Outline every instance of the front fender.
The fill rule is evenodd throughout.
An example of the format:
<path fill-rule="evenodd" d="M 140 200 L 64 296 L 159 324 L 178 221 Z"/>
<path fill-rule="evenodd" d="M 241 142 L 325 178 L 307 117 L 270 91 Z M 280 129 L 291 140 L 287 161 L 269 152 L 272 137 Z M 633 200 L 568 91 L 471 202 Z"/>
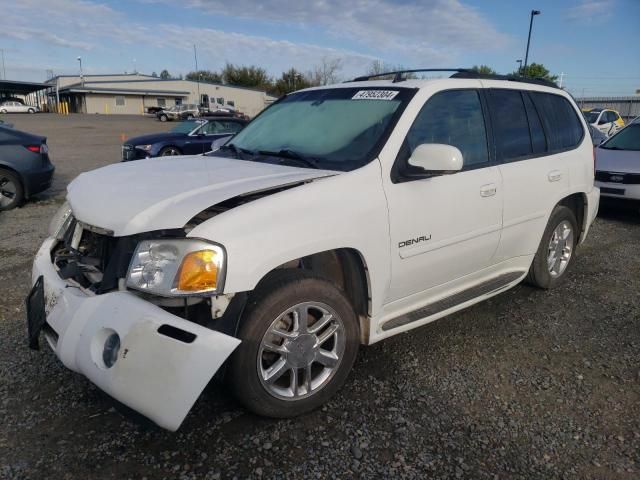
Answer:
<path fill-rule="evenodd" d="M 199 225 L 190 232 L 189 236 L 208 239 L 222 244 L 227 251 L 228 260 L 225 293 L 234 293 L 253 290 L 260 280 L 268 273 L 279 266 L 296 259 L 317 253 L 340 248 L 349 248 L 358 251 L 365 262 L 371 282 L 372 308 L 373 315 L 382 304 L 390 277 L 389 224 L 386 200 L 382 187 L 379 161 L 374 161 L 360 169 L 326 178 L 318 179 L 300 186 L 266 196 L 254 201 L 234 208 L 212 218 Z"/>

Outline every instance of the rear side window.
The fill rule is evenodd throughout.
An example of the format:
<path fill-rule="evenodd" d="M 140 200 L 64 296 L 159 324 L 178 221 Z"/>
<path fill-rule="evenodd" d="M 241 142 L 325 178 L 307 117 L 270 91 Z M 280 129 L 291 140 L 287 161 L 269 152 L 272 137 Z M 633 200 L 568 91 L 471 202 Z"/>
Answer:
<path fill-rule="evenodd" d="M 452 90 L 440 92 L 434 95 L 427 101 L 418 115 L 407 135 L 407 143 L 410 153 L 420 144 L 445 144 L 457 147 L 462 152 L 464 166 L 480 165 L 489 161 L 488 156 L 487 139 L 482 108 L 478 92 L 474 90 Z"/>
<path fill-rule="evenodd" d="M 583 128 L 573 107 L 567 99 L 559 95 L 537 92 L 529 92 L 540 116 L 546 132 L 550 153 L 571 149 L 577 147 L 583 136 Z"/>
<path fill-rule="evenodd" d="M 529 124 L 521 93 L 517 90 L 509 90 L 491 89 L 489 97 L 489 102 L 492 118 L 497 157 L 499 161 L 507 161 L 530 155 L 533 153 Z"/>

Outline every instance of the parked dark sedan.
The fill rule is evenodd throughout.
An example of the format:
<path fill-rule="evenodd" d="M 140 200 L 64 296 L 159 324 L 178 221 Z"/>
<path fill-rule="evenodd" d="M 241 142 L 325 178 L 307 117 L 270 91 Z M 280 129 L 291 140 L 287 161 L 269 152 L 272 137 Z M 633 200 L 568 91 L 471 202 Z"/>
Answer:
<path fill-rule="evenodd" d="M 236 134 L 248 123 L 246 120 L 226 117 L 210 117 L 201 119 L 196 119 L 180 122 L 171 132 L 152 134 L 131 138 L 122 146 L 122 161 L 128 161 L 152 157 L 176 155 L 190 155 L 201 154 L 211 150 L 211 145 L 214 140 Z"/>
<path fill-rule="evenodd" d="M 54 167 L 50 161 L 45 137 L 35 135 L 10 128 L 0 125 L 0 210 L 8 210 L 20 205 L 23 200 L 50 187 L 54 171 Z"/>

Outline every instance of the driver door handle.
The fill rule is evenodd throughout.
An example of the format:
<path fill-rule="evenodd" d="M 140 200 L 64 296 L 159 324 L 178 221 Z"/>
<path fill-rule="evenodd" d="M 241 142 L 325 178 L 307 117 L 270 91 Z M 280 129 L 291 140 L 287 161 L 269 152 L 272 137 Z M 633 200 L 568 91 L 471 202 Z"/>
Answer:
<path fill-rule="evenodd" d="M 480 189 L 480 193 L 481 197 L 488 197 L 493 196 L 496 194 L 497 188 L 495 184 L 486 184 L 488 185 L 483 185 Z"/>

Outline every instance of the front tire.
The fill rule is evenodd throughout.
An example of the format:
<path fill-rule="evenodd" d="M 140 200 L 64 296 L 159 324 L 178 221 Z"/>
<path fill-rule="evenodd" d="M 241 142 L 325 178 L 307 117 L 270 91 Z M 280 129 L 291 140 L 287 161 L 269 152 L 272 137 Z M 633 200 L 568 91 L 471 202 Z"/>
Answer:
<path fill-rule="evenodd" d="M 311 411 L 326 402 L 344 383 L 355 361 L 359 345 L 359 327 L 356 315 L 344 292 L 326 280 L 301 270 L 277 270 L 261 283 L 252 295 L 243 316 L 238 336 L 243 341 L 232 356 L 227 379 L 239 401 L 248 409 L 260 415 L 279 418 L 293 417 Z"/>
<path fill-rule="evenodd" d="M 182 154 L 182 152 L 176 147 L 172 146 L 168 146 L 161 149 L 158 156 L 177 156 Z"/>
<path fill-rule="evenodd" d="M 161 115 L 159 118 L 160 121 L 162 122 L 166 122 L 168 119 L 166 115 Z"/>
<path fill-rule="evenodd" d="M 8 170 L 0 169 L 0 211 L 10 210 L 20 205 L 24 199 L 24 191 L 19 177 L 14 173 Z"/>
<path fill-rule="evenodd" d="M 527 276 L 527 282 L 534 286 L 545 289 L 554 288 L 564 281 L 572 261 L 579 234 L 577 221 L 572 210 L 565 206 L 559 205 L 554 208 Z"/>
<path fill-rule="evenodd" d="M 28 111 L 29 114 L 35 114 L 35 110 L 33 108 L 29 108 Z"/>

